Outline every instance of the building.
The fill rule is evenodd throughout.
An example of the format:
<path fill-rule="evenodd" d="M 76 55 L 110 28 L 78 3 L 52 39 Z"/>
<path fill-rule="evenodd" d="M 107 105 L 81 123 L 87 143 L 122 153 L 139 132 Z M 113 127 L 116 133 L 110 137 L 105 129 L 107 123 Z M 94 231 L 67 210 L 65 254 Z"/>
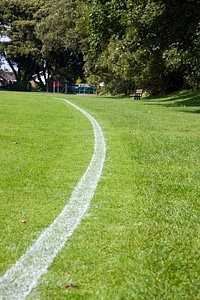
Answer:
<path fill-rule="evenodd" d="M 5 88 L 9 86 L 9 84 L 10 84 L 14 82 L 16 82 L 16 80 L 14 74 L 12 72 L 8 72 L 4 70 L 0 70 L 0 88 Z"/>

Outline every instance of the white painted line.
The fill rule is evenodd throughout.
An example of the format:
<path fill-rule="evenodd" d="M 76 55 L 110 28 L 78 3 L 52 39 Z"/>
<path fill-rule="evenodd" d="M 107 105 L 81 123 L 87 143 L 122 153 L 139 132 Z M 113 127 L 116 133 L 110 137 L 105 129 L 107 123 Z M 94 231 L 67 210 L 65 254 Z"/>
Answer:
<path fill-rule="evenodd" d="M 80 111 L 89 119 L 93 127 L 95 142 L 94 153 L 90 163 L 85 173 L 74 190 L 68 203 L 60 214 L 48 228 L 44 230 L 35 243 L 27 249 L 27 251 L 0 279 L 0 299 L 5 300 L 23 300 L 37 284 L 38 281 L 41 276 L 46 273 L 48 268 L 73 232 L 79 224 L 89 206 L 94 194 L 95 190 L 100 179 L 105 159 L 106 149 L 104 137 L 101 128 L 95 119 L 85 111 L 79 107 L 64 99 L 61 99 Z"/>

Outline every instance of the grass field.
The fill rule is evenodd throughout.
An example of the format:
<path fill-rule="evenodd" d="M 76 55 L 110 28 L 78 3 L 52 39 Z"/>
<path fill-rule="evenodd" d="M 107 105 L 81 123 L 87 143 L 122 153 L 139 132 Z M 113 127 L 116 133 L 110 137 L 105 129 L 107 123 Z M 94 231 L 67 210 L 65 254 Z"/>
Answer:
<path fill-rule="evenodd" d="M 199 161 L 200 157 L 200 143 L 199 134 L 200 92 L 182 92 L 163 98 L 144 98 L 140 101 L 135 101 L 131 98 L 116 97 L 56 95 L 56 98 L 66 98 L 91 114 L 102 127 L 106 141 L 107 154 L 102 177 L 88 212 L 83 220 L 50 267 L 47 274 L 42 276 L 36 289 L 31 292 L 27 299 L 103 299 L 200 299 L 200 199 L 199 195 L 200 181 Z M 1 141 L 0 224 L 1 235 L 0 264 L 0 276 L 4 274 L 37 238 L 44 229 L 49 226 L 65 205 L 70 197 L 72 191 L 89 164 L 93 151 L 94 136 L 91 124 L 86 117 L 64 102 L 57 100 L 53 94 L 39 93 L 30 93 L 0 92 L 0 137 Z M 20 222 L 24 218 L 26 223 Z"/>

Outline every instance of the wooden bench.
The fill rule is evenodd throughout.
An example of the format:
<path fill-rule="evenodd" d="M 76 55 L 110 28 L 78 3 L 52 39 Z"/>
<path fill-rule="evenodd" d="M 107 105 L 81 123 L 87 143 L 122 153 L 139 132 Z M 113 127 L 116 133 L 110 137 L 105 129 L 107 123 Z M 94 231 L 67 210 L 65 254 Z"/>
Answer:
<path fill-rule="evenodd" d="M 134 97 L 134 100 L 140 100 L 141 96 L 142 96 L 143 90 L 141 89 L 137 89 L 134 94 L 133 94 L 129 96 Z"/>

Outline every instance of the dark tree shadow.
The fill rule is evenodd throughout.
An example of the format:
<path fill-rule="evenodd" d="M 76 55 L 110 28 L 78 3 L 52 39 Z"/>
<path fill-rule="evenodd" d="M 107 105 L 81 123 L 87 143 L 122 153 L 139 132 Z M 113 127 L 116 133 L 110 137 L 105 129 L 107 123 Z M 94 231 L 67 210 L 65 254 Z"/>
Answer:
<path fill-rule="evenodd" d="M 164 99 L 159 97 L 148 97 L 143 100 L 145 101 L 159 105 L 162 105 L 168 107 L 191 107 L 196 108 L 200 107 L 200 92 L 198 91 L 194 92 L 177 93 L 173 94 L 172 94 L 165 98 Z M 196 109 L 192 111 L 193 110 L 188 110 L 188 111 L 184 109 L 185 112 L 196 113 L 200 113 L 200 109 Z"/>

